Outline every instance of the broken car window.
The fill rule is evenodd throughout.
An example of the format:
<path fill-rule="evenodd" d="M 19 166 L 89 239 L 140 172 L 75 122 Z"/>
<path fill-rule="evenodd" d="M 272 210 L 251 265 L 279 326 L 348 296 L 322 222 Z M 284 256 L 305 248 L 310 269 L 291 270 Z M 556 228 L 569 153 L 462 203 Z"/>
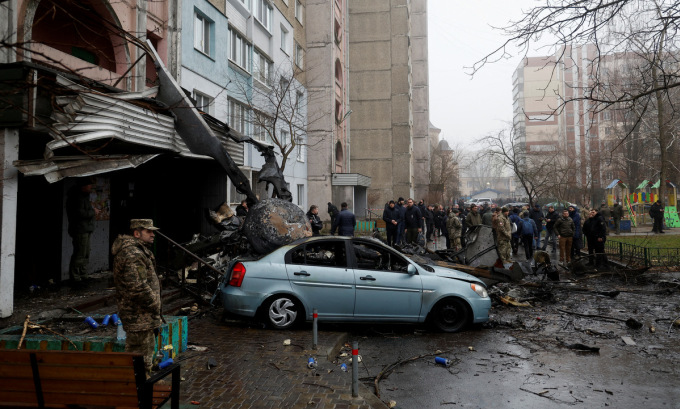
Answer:
<path fill-rule="evenodd" d="M 353 243 L 353 247 L 357 262 L 357 268 L 367 270 L 393 271 L 398 272 L 406 272 L 408 263 L 401 257 L 384 248 L 366 243 Z"/>
<path fill-rule="evenodd" d="M 292 250 L 290 259 L 291 264 L 308 265 L 336 267 L 345 267 L 347 264 L 346 259 L 345 246 L 344 242 L 338 241 L 339 242 L 332 241 L 328 242 L 317 242 L 304 244 Z"/>

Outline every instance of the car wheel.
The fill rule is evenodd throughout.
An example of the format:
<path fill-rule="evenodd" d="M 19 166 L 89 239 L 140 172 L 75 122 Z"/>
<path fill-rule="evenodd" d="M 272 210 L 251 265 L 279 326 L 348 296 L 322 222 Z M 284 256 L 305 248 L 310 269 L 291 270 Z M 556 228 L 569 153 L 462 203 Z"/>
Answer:
<path fill-rule="evenodd" d="M 303 314 L 303 310 L 297 300 L 288 296 L 281 296 L 267 300 L 265 314 L 267 322 L 270 326 L 276 329 L 287 329 L 293 327 L 297 322 L 299 317 Z"/>
<path fill-rule="evenodd" d="M 458 298 L 448 298 L 439 302 L 433 309 L 431 313 L 431 320 L 433 325 L 438 329 L 442 331 L 451 333 L 460 331 L 466 327 L 470 320 L 470 310 L 466 302 Z"/>

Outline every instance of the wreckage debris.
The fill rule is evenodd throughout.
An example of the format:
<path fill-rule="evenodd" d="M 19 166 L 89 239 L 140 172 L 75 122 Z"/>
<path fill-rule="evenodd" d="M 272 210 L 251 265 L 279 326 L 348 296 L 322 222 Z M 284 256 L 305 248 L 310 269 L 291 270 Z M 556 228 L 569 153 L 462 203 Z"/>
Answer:
<path fill-rule="evenodd" d="M 274 198 L 260 201 L 250 209 L 243 227 L 243 232 L 255 252 L 262 254 L 266 254 L 282 246 L 301 238 L 312 236 L 311 226 L 304 213 L 298 206 L 284 200 Z"/>

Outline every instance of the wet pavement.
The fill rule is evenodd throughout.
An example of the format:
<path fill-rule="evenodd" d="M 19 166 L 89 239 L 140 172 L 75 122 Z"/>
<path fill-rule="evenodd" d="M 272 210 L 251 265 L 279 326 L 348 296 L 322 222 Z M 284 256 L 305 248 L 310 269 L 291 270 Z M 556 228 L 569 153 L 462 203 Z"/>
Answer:
<path fill-rule="evenodd" d="M 422 325 L 333 325 L 320 323 L 318 350 L 312 350 L 311 323 L 294 330 L 276 331 L 262 328 L 259 323 L 245 320 L 222 320 L 220 309 L 203 309 L 189 320 L 189 343 L 203 350 L 189 350 L 179 357 L 182 364 L 181 402 L 183 407 L 210 408 L 386 408 L 390 403 L 399 408 L 426 408 L 449 407 L 478 408 L 500 407 L 545 408 L 559 407 L 680 408 L 680 341 L 680 328 L 672 325 L 680 315 L 678 297 L 680 273 L 652 271 L 639 275 L 620 270 L 576 277 L 561 269 L 561 282 L 548 282 L 537 276 L 529 276 L 524 284 L 502 284 L 491 288 L 493 303 L 490 323 L 456 334 L 437 333 Z M 99 287 L 71 292 L 63 288 L 51 294 L 36 294 L 18 303 L 13 319 L 0 320 L 0 326 L 22 321 L 26 313 L 62 308 L 70 302 L 111 295 L 111 287 L 103 282 Z M 351 372 L 340 371 L 340 363 L 350 361 L 348 356 L 339 356 L 347 341 L 359 341 L 361 390 L 358 398 L 351 397 Z M 447 368 L 434 362 L 435 355 L 449 358 L 452 365 Z M 502 303 L 500 297 L 509 297 L 528 306 L 519 307 Z M 306 368 L 309 356 L 317 357 L 318 368 Z M 443 248 L 442 237 L 429 245 Z M 180 299 L 172 302 L 180 307 L 188 301 Z M 600 348 L 595 353 L 584 348 Z"/>
<path fill-rule="evenodd" d="M 310 324 L 296 330 L 279 331 L 264 329 L 255 322 L 223 320 L 217 319 L 211 313 L 202 318 L 190 320 L 189 327 L 190 341 L 208 349 L 203 352 L 189 351 L 182 356 L 182 381 L 181 400 L 184 404 L 197 403 L 192 407 L 211 408 L 308 408 L 365 409 L 386 407 L 367 389 L 362 387 L 357 398 L 352 398 L 351 371 L 343 372 L 340 368 L 341 362 L 334 362 L 337 349 L 345 344 L 347 333 L 342 331 L 324 330 L 319 332 L 317 350 L 313 349 L 313 336 Z M 317 359 L 317 366 L 314 370 L 307 367 L 309 357 Z"/>

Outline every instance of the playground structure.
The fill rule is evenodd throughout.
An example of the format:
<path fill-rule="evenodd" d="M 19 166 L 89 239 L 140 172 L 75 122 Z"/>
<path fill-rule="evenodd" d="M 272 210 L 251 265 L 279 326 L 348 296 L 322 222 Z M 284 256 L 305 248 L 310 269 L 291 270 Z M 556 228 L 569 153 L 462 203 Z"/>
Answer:
<path fill-rule="evenodd" d="M 631 193 L 628 186 L 623 182 L 619 180 L 613 180 L 606 188 L 606 197 L 607 203 L 610 207 L 617 201 L 621 201 L 629 216 L 632 226 L 635 227 L 649 218 L 648 213 L 649 207 L 660 198 L 659 195 L 660 180 L 651 186 L 650 181 L 645 180 L 639 184 L 635 190 Z M 667 195 L 665 202 L 664 215 L 664 222 L 667 227 L 680 227 L 680 219 L 678 218 L 677 203 L 677 187 L 671 181 L 666 181 Z"/>

